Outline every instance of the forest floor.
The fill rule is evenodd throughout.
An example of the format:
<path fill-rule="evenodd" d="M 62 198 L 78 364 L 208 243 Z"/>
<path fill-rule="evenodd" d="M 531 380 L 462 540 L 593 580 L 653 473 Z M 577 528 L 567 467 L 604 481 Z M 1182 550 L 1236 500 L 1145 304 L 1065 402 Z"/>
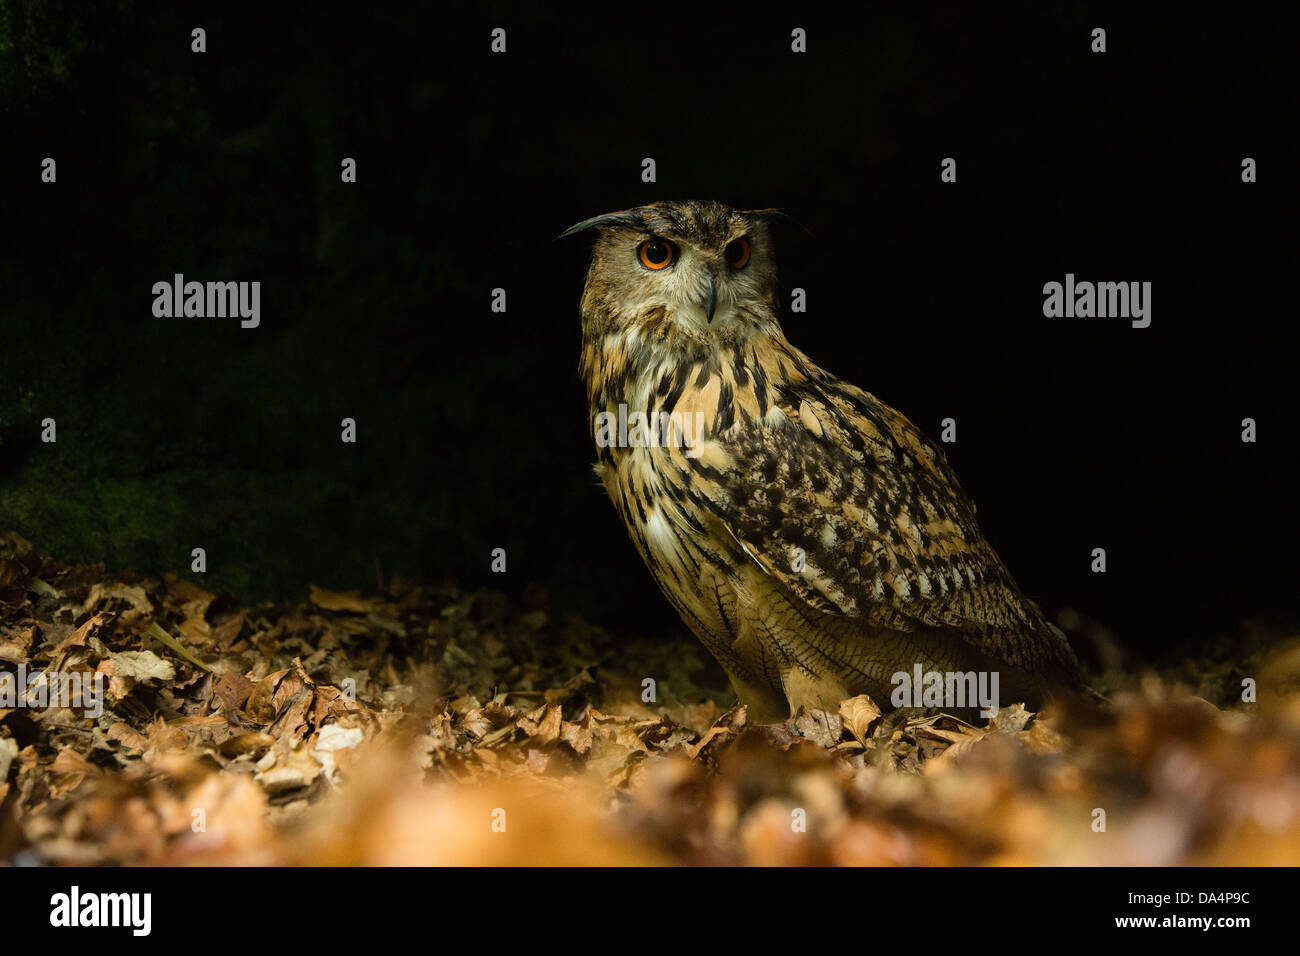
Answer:
<path fill-rule="evenodd" d="M 531 587 L 518 596 L 390 579 L 369 596 L 313 588 L 302 605 L 240 607 L 183 579 L 106 575 L 102 567 L 62 565 L 13 533 L 0 536 L 0 862 L 36 864 L 1232 864 L 1300 864 L 1300 638 L 1257 621 L 1162 668 L 1099 675 L 1108 703 L 1061 705 L 1037 715 L 1011 705 L 977 726 L 943 714 L 881 710 L 865 696 L 846 701 L 837 712 L 801 712 L 783 726 L 750 724 L 694 641 L 621 635 L 552 614 L 545 593 Z M 1241 700 L 1244 679 L 1254 680 L 1254 701 Z"/>

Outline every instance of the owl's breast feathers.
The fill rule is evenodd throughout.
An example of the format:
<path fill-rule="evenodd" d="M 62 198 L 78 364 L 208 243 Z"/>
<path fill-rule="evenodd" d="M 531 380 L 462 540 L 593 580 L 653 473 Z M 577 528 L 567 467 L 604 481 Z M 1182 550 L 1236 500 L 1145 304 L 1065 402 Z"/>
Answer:
<path fill-rule="evenodd" d="M 906 418 L 869 394 L 819 368 L 779 335 L 755 335 L 733 348 L 682 358 L 613 336 L 587 342 L 582 362 L 593 410 L 615 413 L 620 402 L 652 417 L 663 411 L 703 425 L 696 447 L 601 447 L 598 471 L 648 565 L 678 610 L 733 674 L 754 664 L 738 659 L 735 602 L 755 590 L 745 579 L 756 571 L 790 599 L 802 627 L 829 620 L 836 631 L 869 637 L 873 632 L 950 632 L 993 660 L 1066 685 L 1078 685 L 1078 664 L 1065 641 L 1021 591 L 977 526 L 974 508 L 942 454 Z"/>

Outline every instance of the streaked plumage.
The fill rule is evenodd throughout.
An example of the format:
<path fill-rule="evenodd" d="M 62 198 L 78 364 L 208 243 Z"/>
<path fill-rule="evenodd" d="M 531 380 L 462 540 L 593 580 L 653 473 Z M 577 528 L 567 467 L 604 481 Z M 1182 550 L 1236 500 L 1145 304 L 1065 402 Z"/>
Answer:
<path fill-rule="evenodd" d="M 582 300 L 584 339 L 581 367 L 594 419 L 600 412 L 702 413 L 703 439 L 694 451 L 687 447 L 600 447 L 596 469 L 648 567 L 683 619 L 729 673 L 738 694 L 759 720 L 779 720 L 802 705 L 832 710 L 846 696 L 865 692 L 887 708 L 896 671 L 999 670 L 1003 701 L 1037 701 L 1052 684 L 1078 685 L 1078 665 L 1063 638 L 1022 593 L 978 528 L 974 509 L 940 451 L 900 414 L 864 391 L 823 371 L 785 339 L 778 323 L 769 211 L 740 212 L 716 203 L 661 203 L 589 220 L 568 231 L 599 230 Z M 733 268 L 743 238 L 749 245 L 744 267 Z"/>

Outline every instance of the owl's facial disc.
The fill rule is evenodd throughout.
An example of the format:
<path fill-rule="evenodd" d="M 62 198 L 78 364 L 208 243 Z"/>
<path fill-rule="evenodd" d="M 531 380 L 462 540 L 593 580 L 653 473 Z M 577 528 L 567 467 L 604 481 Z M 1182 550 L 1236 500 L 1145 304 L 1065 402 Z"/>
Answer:
<path fill-rule="evenodd" d="M 698 331 L 702 331 L 730 317 L 732 311 L 725 286 L 725 277 L 719 275 L 717 264 L 692 249 L 688 249 L 678 267 L 680 271 L 667 296 L 670 309 L 678 321 Z"/>
<path fill-rule="evenodd" d="M 687 241 L 680 242 L 653 235 L 636 245 L 636 257 L 641 268 L 652 274 L 645 277 L 677 321 L 698 333 L 720 326 L 735 315 L 736 290 L 732 288 L 737 273 L 749 264 L 750 244 L 747 237 L 736 239 L 717 250 L 704 250 Z"/>

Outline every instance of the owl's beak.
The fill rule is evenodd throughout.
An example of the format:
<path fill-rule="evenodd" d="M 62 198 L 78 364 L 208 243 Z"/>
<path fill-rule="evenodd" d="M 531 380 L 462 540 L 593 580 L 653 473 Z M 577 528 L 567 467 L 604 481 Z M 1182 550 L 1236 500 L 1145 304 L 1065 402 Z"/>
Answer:
<path fill-rule="evenodd" d="M 715 314 L 717 302 L 717 291 L 715 279 L 710 273 L 707 278 L 708 287 L 706 296 L 703 304 L 705 308 L 708 322 L 711 322 Z"/>

